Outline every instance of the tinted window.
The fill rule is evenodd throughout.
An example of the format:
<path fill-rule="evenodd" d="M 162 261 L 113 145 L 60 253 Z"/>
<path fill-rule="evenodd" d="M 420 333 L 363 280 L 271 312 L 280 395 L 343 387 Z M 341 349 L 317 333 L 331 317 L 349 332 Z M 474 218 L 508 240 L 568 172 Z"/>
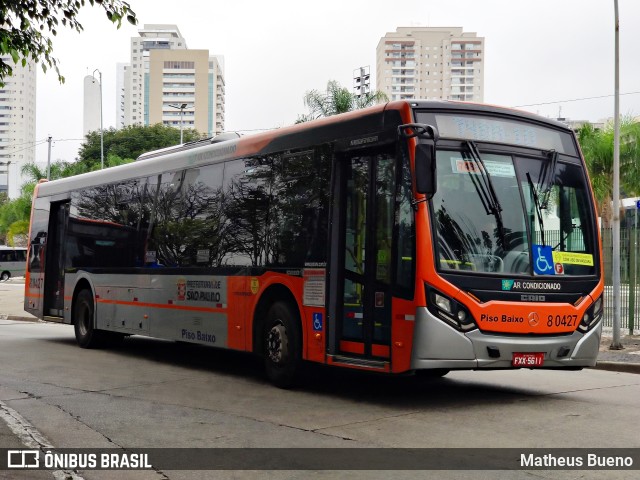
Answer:
<path fill-rule="evenodd" d="M 326 262 L 327 234 L 327 220 L 330 164 L 330 156 L 326 151 L 315 153 L 311 150 L 275 157 L 273 167 L 273 176 L 270 200 L 269 223 L 269 239 L 267 259 L 270 265 L 279 266 L 300 267 L 309 262 Z"/>
<path fill-rule="evenodd" d="M 137 181 L 132 181 L 117 185 L 104 185 L 73 192 L 69 216 L 65 248 L 65 267 L 70 268 L 95 267 L 106 267 L 111 268 L 136 266 L 140 261 L 140 250 L 137 246 L 137 232 L 141 219 L 141 184 Z"/>
<path fill-rule="evenodd" d="M 408 159 L 404 154 L 399 175 L 399 180 L 396 197 L 397 207 L 396 219 L 397 237 L 396 264 L 396 275 L 394 286 L 399 290 L 399 294 L 409 298 L 413 298 L 415 262 L 415 237 L 414 212 L 411 203 L 412 199 L 411 182 L 411 174 Z"/>
<path fill-rule="evenodd" d="M 223 264 L 228 265 L 251 266 L 265 266 L 268 254 L 269 232 L 267 227 L 269 206 L 271 200 L 270 193 L 270 185 L 272 157 L 261 157 L 257 158 L 237 160 L 225 163 L 224 178 L 224 210 L 227 215 L 227 232 L 230 244 L 223 257 Z"/>

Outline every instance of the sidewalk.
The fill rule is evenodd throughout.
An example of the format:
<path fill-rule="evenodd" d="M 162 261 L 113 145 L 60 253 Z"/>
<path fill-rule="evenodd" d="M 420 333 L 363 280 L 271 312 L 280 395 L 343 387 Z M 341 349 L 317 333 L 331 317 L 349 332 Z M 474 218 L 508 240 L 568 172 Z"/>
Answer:
<path fill-rule="evenodd" d="M 0 281 L 0 320 L 11 320 L 38 321 L 38 319 L 24 310 L 24 277 L 16 277 L 4 282 Z"/>
<path fill-rule="evenodd" d="M 604 327 L 601 340 L 597 364 L 596 368 L 600 369 L 640 374 L 640 332 L 633 332 L 637 334 L 630 336 L 627 329 L 620 332 L 620 342 L 624 348 L 621 350 L 613 350 L 610 348 L 613 342 L 613 332 L 611 327 Z"/>
<path fill-rule="evenodd" d="M 613 339 L 613 333 L 611 327 L 604 327 L 597 364 L 595 368 L 599 369 L 640 374 L 640 334 L 629 336 L 627 331 L 621 331 L 621 343 L 625 349 L 619 350 L 610 350 Z M 24 278 L 13 278 L 6 282 L 0 282 L 0 320 L 29 321 L 39 321 L 36 317 L 24 311 L 23 307 L 24 291 Z"/>

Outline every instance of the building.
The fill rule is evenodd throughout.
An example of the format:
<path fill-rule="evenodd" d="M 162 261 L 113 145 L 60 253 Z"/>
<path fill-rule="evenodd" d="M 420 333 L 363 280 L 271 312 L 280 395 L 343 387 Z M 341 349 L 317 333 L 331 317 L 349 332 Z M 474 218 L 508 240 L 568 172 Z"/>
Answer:
<path fill-rule="evenodd" d="M 208 50 L 190 50 L 176 25 L 144 25 L 138 36 L 131 39 L 131 64 L 118 64 L 117 87 L 118 108 L 117 117 L 117 127 L 128 125 L 150 125 L 161 123 L 175 127 L 194 128 L 200 132 L 212 136 L 224 132 L 225 104 L 225 87 L 222 56 L 210 56 Z"/>
<path fill-rule="evenodd" d="M 125 99 L 125 95 L 129 92 L 125 88 L 125 78 L 127 77 L 130 64 L 122 63 L 117 63 L 116 68 L 116 130 L 125 127 L 125 104 L 128 103 L 128 99 Z"/>
<path fill-rule="evenodd" d="M 36 74 L 35 63 L 27 62 L 26 66 L 22 67 L 21 63 L 15 64 L 10 56 L 2 56 L 3 60 L 13 66 L 13 76 L 4 79 L 5 85 L 0 88 L 0 192 L 8 192 L 9 198 L 17 198 L 24 182 L 21 170 L 23 165 L 35 162 L 36 124 Z"/>
<path fill-rule="evenodd" d="M 390 32 L 380 39 L 376 53 L 376 69 L 377 89 L 386 93 L 390 100 L 411 99 L 436 99 L 481 102 L 484 100 L 484 37 L 478 37 L 476 33 L 464 32 L 461 27 L 398 27 L 395 32 Z"/>

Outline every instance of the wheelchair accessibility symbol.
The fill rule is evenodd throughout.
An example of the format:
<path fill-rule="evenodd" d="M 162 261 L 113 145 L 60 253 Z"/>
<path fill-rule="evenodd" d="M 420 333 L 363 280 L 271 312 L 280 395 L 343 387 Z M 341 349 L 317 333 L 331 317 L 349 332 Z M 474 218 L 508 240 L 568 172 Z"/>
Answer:
<path fill-rule="evenodd" d="M 556 273 L 553 260 L 552 247 L 548 246 L 537 245 L 533 244 L 534 269 L 534 273 L 538 275 L 553 275 Z"/>
<path fill-rule="evenodd" d="M 313 314 L 313 330 L 316 331 L 322 331 L 323 327 L 323 317 L 322 313 L 316 313 L 318 312 L 314 313 Z"/>

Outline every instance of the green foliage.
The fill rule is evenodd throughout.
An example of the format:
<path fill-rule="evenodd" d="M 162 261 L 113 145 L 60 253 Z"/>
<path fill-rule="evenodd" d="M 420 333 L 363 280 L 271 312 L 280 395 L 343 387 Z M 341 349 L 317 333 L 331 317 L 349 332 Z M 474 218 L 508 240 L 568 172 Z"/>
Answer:
<path fill-rule="evenodd" d="M 27 246 L 28 235 L 29 231 L 29 220 L 18 220 L 10 225 L 7 232 L 6 236 L 7 244 L 11 246 Z"/>
<path fill-rule="evenodd" d="M 326 93 L 313 90 L 306 92 L 304 99 L 305 106 L 309 107 L 310 113 L 301 115 L 297 118 L 296 123 L 300 123 L 319 118 L 347 112 L 358 109 L 364 108 L 379 103 L 388 101 L 388 97 L 383 92 L 379 91 L 358 96 L 351 92 L 348 88 L 340 86 L 337 81 L 332 80 L 327 83 Z"/>
<path fill-rule="evenodd" d="M 179 129 L 159 124 L 150 126 L 131 125 L 118 130 L 111 128 L 103 131 L 104 156 L 106 165 L 113 166 L 121 163 L 109 164 L 109 158 L 113 158 L 114 162 L 123 162 L 135 160 L 142 153 L 170 146 L 180 144 L 180 133 Z M 79 162 L 86 166 L 88 170 L 100 169 L 100 131 L 93 131 L 86 136 L 86 140 L 79 150 Z M 183 132 L 183 142 L 187 142 L 203 138 L 196 130 L 186 128 Z"/>
<path fill-rule="evenodd" d="M 31 196 L 23 194 L 22 196 L 16 199 L 5 202 L 0 207 L 0 239 L 7 239 L 10 228 L 14 223 L 22 221 L 28 223 L 30 218 L 31 204 Z"/>
<path fill-rule="evenodd" d="M 48 67 L 55 69 L 60 82 L 64 83 L 64 78 L 61 74 L 58 67 L 58 61 L 53 55 L 53 46 L 50 36 L 57 36 L 57 29 L 61 26 L 81 32 L 83 27 L 77 18 L 80 9 L 85 6 L 85 0 L 0 0 L 0 22 L 2 26 L 0 30 L 0 55 L 9 54 L 15 64 L 21 63 L 24 67 L 30 57 L 34 62 L 40 62 L 44 72 Z M 87 0 L 91 6 L 97 5 L 104 10 L 108 19 L 120 28 L 122 19 L 126 17 L 127 21 L 133 25 L 137 24 L 136 14 L 132 11 L 128 3 L 121 0 Z M 4 85 L 3 79 L 13 75 L 12 66 L 0 58 L 0 88 Z"/>
<path fill-rule="evenodd" d="M 613 195 L 614 123 L 610 123 L 603 129 L 596 129 L 590 124 L 586 124 L 577 132 L 578 140 L 586 162 L 594 195 L 599 205 L 599 210 L 604 219 L 608 219 L 608 205 Z M 640 124 L 629 118 L 623 118 L 620 127 L 620 185 L 622 197 L 630 197 L 640 194 L 640 146 Z"/>

